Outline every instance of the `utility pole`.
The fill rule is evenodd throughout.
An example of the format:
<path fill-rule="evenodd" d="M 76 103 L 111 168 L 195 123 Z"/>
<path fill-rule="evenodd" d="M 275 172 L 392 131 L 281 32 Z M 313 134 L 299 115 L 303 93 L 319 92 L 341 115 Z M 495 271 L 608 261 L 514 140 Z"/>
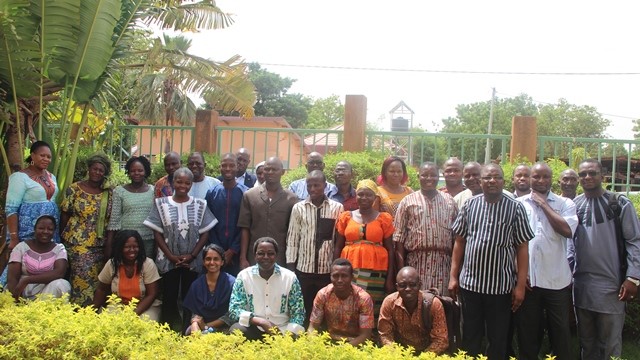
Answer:
<path fill-rule="evenodd" d="M 489 121 L 488 126 L 487 134 L 491 136 L 493 120 L 495 98 L 496 92 L 495 88 L 496 87 L 492 88 L 492 95 L 490 107 Z M 488 137 L 487 139 L 485 151 L 485 164 L 489 164 L 491 161 L 491 147 L 492 143 L 490 138 Z"/>

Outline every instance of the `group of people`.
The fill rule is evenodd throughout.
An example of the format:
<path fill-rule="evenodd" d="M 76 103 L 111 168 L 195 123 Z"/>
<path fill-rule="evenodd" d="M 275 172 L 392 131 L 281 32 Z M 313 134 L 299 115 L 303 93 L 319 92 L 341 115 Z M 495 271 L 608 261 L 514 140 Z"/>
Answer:
<path fill-rule="evenodd" d="M 6 207 L 10 257 L 6 287 L 17 297 L 31 298 L 38 293 L 69 294 L 72 302 L 102 308 L 109 293 L 117 294 L 125 304 L 137 298 L 136 312 L 186 333 L 216 331 L 222 328 L 240 331 L 255 340 L 267 333 L 327 330 L 333 339 L 357 345 L 375 336 L 382 345 L 397 343 L 422 351 L 444 352 L 450 347 L 443 303 L 424 291 L 429 290 L 459 299 L 463 319 L 461 348 L 471 355 L 486 354 L 491 359 L 504 359 L 511 355 L 511 337 L 517 334 L 519 359 L 537 359 L 546 328 L 553 353 L 558 359 L 571 359 L 569 310 L 574 306 L 583 360 L 620 356 L 625 302 L 635 298 L 640 277 L 640 225 L 631 201 L 604 191 L 602 165 L 590 159 L 560 175 L 561 196 L 551 193 L 552 170 L 545 162 L 516 167 L 513 176 L 514 192 L 504 190 L 504 173 L 498 164 L 465 163 L 450 157 L 441 168 L 429 161 L 419 167 L 420 191 L 409 189 L 406 163 L 397 156 L 384 160 L 378 181 L 364 179 L 353 186 L 353 166 L 341 160 L 333 170 L 335 185 L 326 181 L 324 157 L 315 151 L 306 160 L 307 175 L 282 188 L 283 162 L 274 156 L 255 166 L 256 175 L 246 171 L 251 161 L 248 149 L 221 155 L 219 178 L 205 175 L 205 159 L 200 153 L 191 153 L 184 168 L 178 153 L 168 153 L 163 160 L 167 174 L 153 185 L 146 184 L 152 170 L 146 157 L 133 157 L 124 165 L 131 182 L 112 190 L 104 185 L 112 166 L 107 156 L 97 154 L 89 158 L 87 178 L 68 187 L 58 210 L 56 179 L 47 170 L 52 155 L 49 145 L 39 140 L 32 145 L 27 168 L 11 175 Z M 581 184 L 585 194 L 576 197 L 577 184 Z M 446 186 L 437 188 L 442 170 Z"/>

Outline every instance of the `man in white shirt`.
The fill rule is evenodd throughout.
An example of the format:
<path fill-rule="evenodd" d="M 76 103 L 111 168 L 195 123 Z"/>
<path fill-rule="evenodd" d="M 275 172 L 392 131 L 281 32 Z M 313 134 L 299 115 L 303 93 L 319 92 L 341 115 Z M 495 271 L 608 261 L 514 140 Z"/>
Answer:
<path fill-rule="evenodd" d="M 531 193 L 516 199 L 524 204 L 535 237 L 529 243 L 529 268 L 528 285 L 524 301 L 515 314 L 519 353 L 518 359 L 538 359 L 545 322 L 543 312 L 546 313 L 549 337 L 553 354 L 560 360 L 573 358 L 571 352 L 571 336 L 568 310 L 572 303 L 570 286 L 572 279 L 572 273 L 566 258 L 567 238 L 572 238 L 578 224 L 575 205 L 572 200 L 555 195 L 550 191 L 552 183 L 552 169 L 545 163 L 537 163 L 532 167 L 530 177 Z"/>

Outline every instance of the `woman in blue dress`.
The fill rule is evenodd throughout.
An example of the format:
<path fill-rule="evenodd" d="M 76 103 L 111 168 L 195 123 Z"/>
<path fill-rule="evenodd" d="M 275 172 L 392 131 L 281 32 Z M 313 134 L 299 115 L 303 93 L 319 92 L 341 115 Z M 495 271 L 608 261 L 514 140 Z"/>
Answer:
<path fill-rule="evenodd" d="M 224 252 L 223 248 L 215 244 L 209 244 L 203 249 L 202 254 L 205 273 L 201 275 L 192 283 L 183 303 L 185 314 L 185 318 L 190 318 L 190 322 L 185 332 L 187 335 L 193 332 L 201 331 L 210 328 L 217 329 L 230 326 L 231 322 L 228 316 L 228 310 L 232 288 L 236 278 L 220 270 L 224 264 Z"/>
<path fill-rule="evenodd" d="M 59 210 L 55 200 L 58 193 L 57 181 L 54 175 L 46 170 L 53 159 L 50 145 L 43 141 L 35 141 L 30 148 L 30 154 L 25 161 L 29 164 L 25 169 L 11 174 L 9 180 L 5 210 L 7 218 L 8 246 L 10 251 L 20 242 L 34 238 L 34 228 L 36 220 L 43 215 L 52 215 L 59 224 Z M 6 268 L 0 279 L 0 283 L 6 284 Z M 55 243 L 60 243 L 59 235 L 56 231 L 53 239 Z"/>

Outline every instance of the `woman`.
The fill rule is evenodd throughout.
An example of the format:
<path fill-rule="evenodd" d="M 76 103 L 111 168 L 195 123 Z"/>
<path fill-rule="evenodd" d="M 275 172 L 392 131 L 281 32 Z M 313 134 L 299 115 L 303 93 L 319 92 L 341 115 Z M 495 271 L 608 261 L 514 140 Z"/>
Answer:
<path fill-rule="evenodd" d="M 19 243 L 13 250 L 10 255 L 8 267 L 8 278 L 7 287 L 16 300 L 21 296 L 28 299 L 32 299 L 39 294 L 50 294 L 56 297 L 61 297 L 70 292 L 70 283 L 63 279 L 68 267 L 66 250 L 62 244 L 56 244 L 52 240 L 56 232 L 56 218 L 50 215 L 41 215 L 36 221 L 34 228 L 34 234 L 32 238 Z"/>
<path fill-rule="evenodd" d="M 107 236 L 105 244 L 105 258 L 110 258 L 111 244 L 114 234 L 119 230 L 125 229 L 136 230 L 142 238 L 145 250 L 145 254 L 150 258 L 155 259 L 156 247 L 153 232 L 149 227 L 142 224 L 150 213 L 154 203 L 154 199 L 153 186 L 146 183 L 146 179 L 151 175 L 151 166 L 149 160 L 143 156 L 129 158 L 125 165 L 125 171 L 131 181 L 130 183 L 125 185 L 116 187 L 113 193 L 113 202 L 110 219 L 107 229 Z"/>
<path fill-rule="evenodd" d="M 402 159 L 396 156 L 391 156 L 384 161 L 382 167 L 381 174 L 378 178 L 378 190 L 385 206 L 380 208 L 383 211 L 389 212 L 394 217 L 398 205 L 405 196 L 413 192 L 411 188 L 405 185 L 408 180 L 408 175 L 406 165 Z"/>
<path fill-rule="evenodd" d="M 59 211 L 56 202 L 56 197 L 58 193 L 57 181 L 54 175 L 47 171 L 52 158 L 51 146 L 43 141 L 35 141 L 30 148 L 30 154 L 25 161 L 29 164 L 25 169 L 11 174 L 8 185 L 5 210 L 7 217 L 6 221 L 8 232 L 8 249 L 12 250 L 22 241 L 33 239 L 35 220 L 42 215 L 52 215 L 57 223 L 59 219 Z M 4 285 L 7 281 L 7 272 L 6 267 L 0 279 L 0 284 Z M 53 238 L 56 243 L 60 242 L 58 233 L 54 233 Z"/>
<path fill-rule="evenodd" d="M 185 334 L 195 333 L 208 328 L 218 329 L 222 327 L 227 327 L 231 325 L 229 317 L 227 316 L 232 287 L 236 278 L 220 270 L 224 264 L 224 249 L 218 245 L 211 244 L 204 247 L 202 256 L 206 273 L 197 278 L 192 284 L 183 303 L 185 314 L 185 318 L 190 318 L 190 326 L 186 329 Z M 191 316 L 187 316 L 187 311 Z"/>
<path fill-rule="evenodd" d="M 120 230 L 114 237 L 112 256 L 107 262 L 98 276 L 99 284 L 93 299 L 93 305 L 98 309 L 104 306 L 108 293 L 116 294 L 126 306 L 134 298 L 139 300 L 134 311 L 141 317 L 148 316 L 151 320 L 159 321 L 160 313 L 160 302 L 157 298 L 159 287 L 160 276 L 153 260 L 146 257 L 141 235 L 136 230 Z"/>
<path fill-rule="evenodd" d="M 265 161 L 261 161 L 263 162 L 258 163 L 255 168 L 256 180 L 257 178 L 256 184 L 253 186 L 256 187 L 260 185 L 265 182 L 264 173 L 264 169 Z"/>
<path fill-rule="evenodd" d="M 98 283 L 97 277 L 105 262 L 104 253 L 104 242 L 106 225 L 108 221 L 111 205 L 111 189 L 105 186 L 106 178 L 111 174 L 111 162 L 105 154 L 94 154 L 87 159 L 87 179 L 71 184 L 65 193 L 65 197 L 61 205 L 61 237 L 68 250 L 70 266 L 69 278 L 72 288 L 70 299 L 73 303 L 83 306 L 90 305 Z"/>
<path fill-rule="evenodd" d="M 262 237 L 255 241 L 253 247 L 253 253 L 256 260 L 256 265 L 246 268 L 239 273 L 236 281 L 233 286 L 229 309 L 229 316 L 235 323 L 231 326 L 230 331 L 239 330 L 247 339 L 254 340 L 261 339 L 265 334 L 281 332 L 289 332 L 295 334 L 303 333 L 304 309 L 303 298 L 299 281 L 293 272 L 276 264 L 277 255 L 279 251 L 277 241 L 269 237 Z"/>
<path fill-rule="evenodd" d="M 366 179 L 359 182 L 356 189 L 356 195 L 358 206 L 358 210 L 342 212 L 336 223 L 337 233 L 334 258 L 344 258 L 349 260 L 353 265 L 354 282 L 369 293 L 374 301 L 375 311 L 376 317 L 385 295 L 385 291 L 389 293 L 395 292 L 393 268 L 394 270 L 394 262 L 392 237 L 394 230 L 392 216 L 385 212 L 379 212 L 372 206 L 379 195 L 377 186 L 372 180 Z"/>
<path fill-rule="evenodd" d="M 162 291 L 163 296 L 162 313 L 163 322 L 168 323 L 175 331 L 180 332 L 184 329 L 178 306 L 178 297 L 183 300 L 188 290 L 202 268 L 202 260 L 198 255 L 208 239 L 208 232 L 218 222 L 208 208 L 205 200 L 192 197 L 188 195 L 193 179 L 193 173 L 187 168 L 181 167 L 173 173 L 173 182 L 174 194 L 170 197 L 155 198 L 155 205 L 144 224 L 153 230 L 158 250 L 156 264 L 163 278 Z"/>

